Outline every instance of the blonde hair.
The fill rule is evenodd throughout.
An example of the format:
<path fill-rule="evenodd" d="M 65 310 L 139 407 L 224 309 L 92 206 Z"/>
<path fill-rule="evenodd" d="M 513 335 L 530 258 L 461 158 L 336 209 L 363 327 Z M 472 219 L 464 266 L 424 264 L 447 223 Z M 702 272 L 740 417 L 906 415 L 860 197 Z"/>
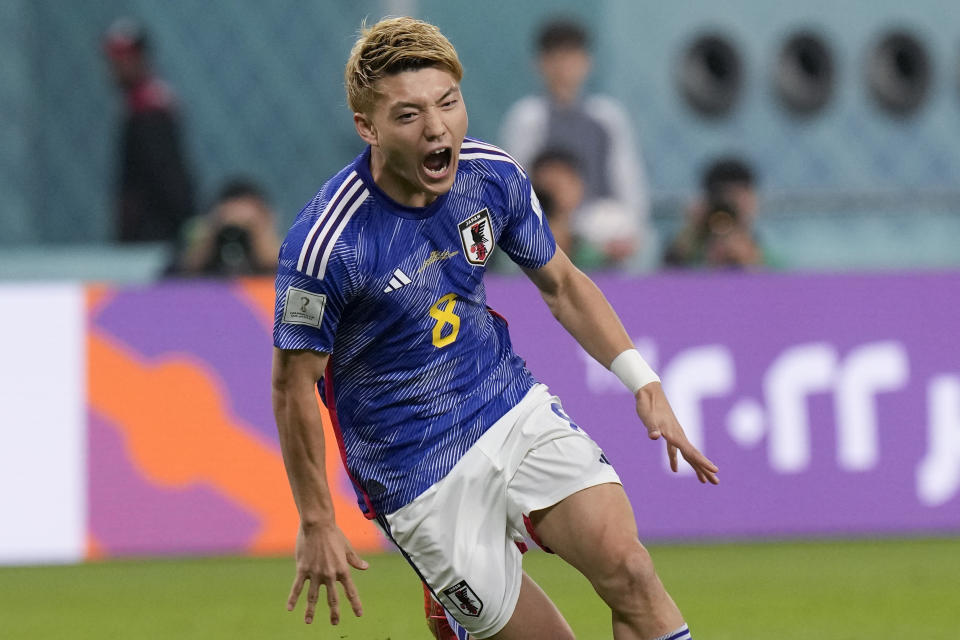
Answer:
<path fill-rule="evenodd" d="M 345 82 L 348 105 L 353 112 L 368 113 L 374 104 L 377 93 L 374 84 L 383 77 L 411 70 L 434 66 L 448 71 L 458 82 L 462 79 L 463 69 L 453 45 L 434 25 L 408 17 L 384 18 L 371 27 L 361 26 L 360 36 L 353 47 L 345 69 Z"/>

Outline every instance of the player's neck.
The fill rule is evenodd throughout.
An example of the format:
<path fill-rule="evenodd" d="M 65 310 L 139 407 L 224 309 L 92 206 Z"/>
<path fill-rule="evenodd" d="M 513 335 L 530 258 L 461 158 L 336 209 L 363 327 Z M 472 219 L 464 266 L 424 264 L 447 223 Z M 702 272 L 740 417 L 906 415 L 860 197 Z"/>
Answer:
<path fill-rule="evenodd" d="M 391 199 L 397 203 L 409 207 L 425 207 L 431 204 L 438 196 L 434 193 L 420 189 L 401 175 L 392 170 L 387 164 L 383 156 L 376 147 L 372 147 L 370 155 L 370 173 L 377 186 Z"/>

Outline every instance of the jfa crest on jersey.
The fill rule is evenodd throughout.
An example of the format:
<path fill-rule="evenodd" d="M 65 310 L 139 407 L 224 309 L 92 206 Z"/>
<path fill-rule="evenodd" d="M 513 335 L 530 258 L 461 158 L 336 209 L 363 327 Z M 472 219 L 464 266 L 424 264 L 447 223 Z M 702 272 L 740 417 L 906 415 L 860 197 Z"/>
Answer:
<path fill-rule="evenodd" d="M 484 265 L 495 246 L 489 212 L 486 208 L 458 224 L 464 253 L 468 262 L 477 265 Z"/>
<path fill-rule="evenodd" d="M 330 181 L 299 214 L 282 245 L 277 279 L 274 342 L 280 349 L 308 349 L 332 355 L 322 386 L 347 469 L 367 517 L 397 510 L 444 476 L 479 437 L 524 396 L 535 381 L 512 350 L 505 322 L 487 308 L 482 279 L 492 251 L 498 247 L 523 267 L 537 269 L 554 255 L 555 245 L 524 172 L 506 153 L 492 145 L 468 138 L 463 141 L 454 187 L 423 209 L 394 203 L 375 183 L 369 171 L 369 148 Z"/>

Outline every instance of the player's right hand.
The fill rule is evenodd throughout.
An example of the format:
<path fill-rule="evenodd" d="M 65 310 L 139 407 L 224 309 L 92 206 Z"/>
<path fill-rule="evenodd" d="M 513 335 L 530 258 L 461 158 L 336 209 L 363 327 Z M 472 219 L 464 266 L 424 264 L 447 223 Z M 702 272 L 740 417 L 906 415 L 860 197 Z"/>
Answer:
<path fill-rule="evenodd" d="M 312 623 L 321 585 L 325 586 L 331 625 L 337 625 L 340 619 L 338 593 L 335 583 L 340 582 L 356 616 L 362 616 L 362 607 L 358 592 L 352 581 L 350 567 L 365 570 L 370 565 L 357 555 L 342 532 L 334 523 L 307 528 L 300 526 L 296 543 L 296 574 L 287 603 L 287 610 L 293 612 L 306 581 L 310 582 L 304 619 L 307 624 Z"/>

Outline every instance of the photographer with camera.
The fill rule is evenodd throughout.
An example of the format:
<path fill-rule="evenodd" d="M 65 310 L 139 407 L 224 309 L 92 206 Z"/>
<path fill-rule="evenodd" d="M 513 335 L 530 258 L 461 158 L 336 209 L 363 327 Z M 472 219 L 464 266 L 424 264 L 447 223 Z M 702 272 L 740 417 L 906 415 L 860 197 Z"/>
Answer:
<path fill-rule="evenodd" d="M 208 213 L 188 223 L 182 249 L 167 275 L 228 277 L 275 274 L 280 241 L 274 227 L 274 214 L 262 190 L 251 181 L 236 178 L 225 185 Z"/>
<path fill-rule="evenodd" d="M 704 173 L 702 182 L 703 196 L 689 209 L 687 222 L 668 247 L 663 261 L 667 267 L 697 268 L 753 268 L 767 265 L 764 252 L 757 239 L 755 225 L 758 208 L 758 201 L 753 172 L 745 162 L 735 157 L 724 157 L 712 162 Z"/>

